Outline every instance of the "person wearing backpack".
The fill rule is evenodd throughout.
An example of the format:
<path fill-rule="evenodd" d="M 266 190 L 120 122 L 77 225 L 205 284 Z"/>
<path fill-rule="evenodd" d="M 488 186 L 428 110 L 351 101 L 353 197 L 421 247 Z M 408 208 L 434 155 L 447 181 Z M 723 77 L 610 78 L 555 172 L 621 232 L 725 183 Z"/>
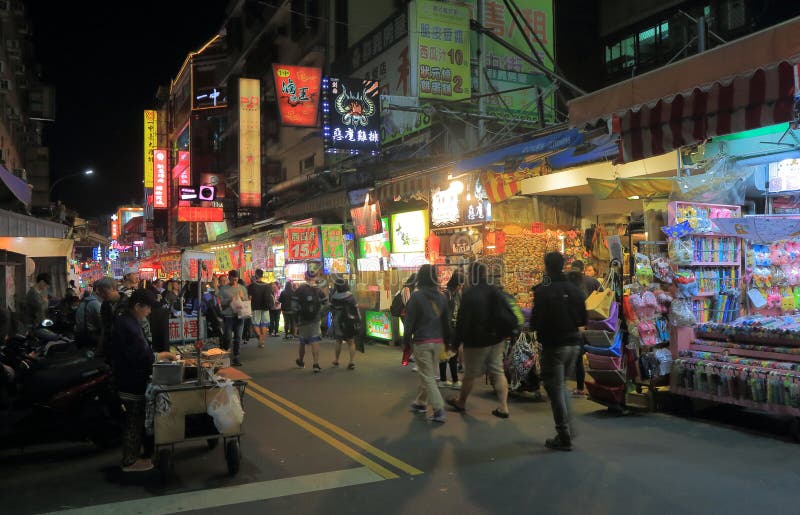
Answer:
<path fill-rule="evenodd" d="M 458 358 L 460 345 L 456 337 L 456 323 L 461 301 L 463 281 L 463 275 L 460 269 L 452 274 L 447 284 L 445 295 L 448 301 L 448 306 L 450 314 L 450 324 L 451 336 L 450 341 L 446 342 L 447 360 L 440 360 L 439 365 L 440 385 L 457 389 L 461 388 L 461 383 L 458 377 Z M 448 382 L 446 379 L 447 369 L 449 365 L 452 381 Z"/>
<path fill-rule="evenodd" d="M 585 307 L 585 295 L 581 288 L 567 279 L 563 271 L 565 260 L 560 252 L 552 252 L 544 255 L 545 274 L 541 283 L 535 287 L 530 324 L 542 346 L 541 365 L 543 382 L 550 400 L 557 434 L 554 438 L 546 440 L 545 444 L 549 449 L 568 451 L 572 449 L 573 430 L 570 406 L 570 396 L 566 384 L 566 377 L 574 372 L 574 367 L 579 354 L 582 337 L 580 330 L 587 322 L 587 315 Z"/>
<path fill-rule="evenodd" d="M 299 368 L 305 368 L 304 359 L 307 345 L 311 346 L 313 361 L 313 373 L 322 372 L 319 363 L 319 351 L 321 339 L 321 316 L 327 309 L 328 300 L 324 293 L 319 286 L 317 273 L 310 270 L 305 273 L 306 283 L 297 288 L 293 295 L 296 303 L 296 316 L 298 321 L 299 351 L 298 357 L 295 362 Z"/>
<path fill-rule="evenodd" d="M 504 339 L 512 335 L 514 325 L 518 325 L 515 317 L 508 306 L 503 293 L 493 285 L 488 284 L 486 265 L 475 262 L 469 266 L 464 290 L 456 323 L 456 336 L 458 344 L 463 344 L 464 370 L 461 390 L 458 397 L 449 398 L 447 402 L 455 411 L 462 412 L 466 411 L 466 402 L 478 377 L 488 374 L 493 382 L 500 406 L 491 412 L 496 417 L 504 419 L 509 418 L 508 395 L 508 385 L 503 366 Z"/>
<path fill-rule="evenodd" d="M 248 295 L 251 301 L 252 311 L 252 326 L 257 336 L 259 348 L 264 348 L 267 333 L 269 325 L 269 313 L 274 304 L 274 299 L 272 291 L 272 285 L 263 282 L 264 271 L 259 268 L 255 272 L 250 285 L 247 287 Z"/>
<path fill-rule="evenodd" d="M 336 342 L 335 347 L 335 357 L 333 363 L 334 368 L 339 366 L 339 360 L 343 342 L 348 345 L 350 360 L 347 367 L 349 371 L 355 369 L 356 342 L 355 337 L 361 327 L 361 320 L 356 301 L 350 289 L 348 282 L 342 278 L 337 276 L 334 280 L 334 292 L 331 296 L 332 330 Z"/>
<path fill-rule="evenodd" d="M 295 285 L 292 280 L 287 280 L 281 293 L 278 298 L 278 303 L 280 304 L 283 316 L 284 324 L 284 339 L 289 339 L 295 337 L 296 329 L 296 314 L 294 297 L 295 293 Z"/>

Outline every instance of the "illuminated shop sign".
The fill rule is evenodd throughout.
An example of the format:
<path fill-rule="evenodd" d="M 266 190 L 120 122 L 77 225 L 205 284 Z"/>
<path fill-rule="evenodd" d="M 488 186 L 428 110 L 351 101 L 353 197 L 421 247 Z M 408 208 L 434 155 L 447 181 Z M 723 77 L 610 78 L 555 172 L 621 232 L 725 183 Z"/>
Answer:
<path fill-rule="evenodd" d="M 157 111 L 153 110 L 144 110 L 144 188 L 152 188 L 154 181 L 154 171 L 153 152 L 157 146 Z"/>
<path fill-rule="evenodd" d="M 391 321 L 391 317 L 388 312 L 372 311 L 365 311 L 365 333 L 368 337 L 380 340 L 388 341 L 392 341 Z"/>
<path fill-rule="evenodd" d="M 178 222 L 222 222 L 224 219 L 224 215 L 223 208 L 219 207 L 205 207 L 179 206 L 177 210 Z"/>
<path fill-rule="evenodd" d="M 239 179 L 240 193 L 239 206 L 244 207 L 261 207 L 261 170 L 260 81 L 256 79 L 239 78 Z"/>
<path fill-rule="evenodd" d="M 380 128 L 380 89 L 378 81 L 351 79 L 324 78 L 322 82 L 323 86 L 323 139 L 326 152 L 336 153 L 341 152 L 355 154 L 364 153 L 379 154 L 381 145 Z"/>
<path fill-rule="evenodd" d="M 321 68 L 273 64 L 273 71 L 278 107 L 282 124 L 287 126 L 310 127 L 316 127 L 318 115 L 322 74 Z"/>
<path fill-rule="evenodd" d="M 427 219 L 425 210 L 415 211 L 395 214 L 391 216 L 391 240 L 393 253 L 424 253 L 427 234 Z"/>
<path fill-rule="evenodd" d="M 153 151 L 153 170 L 154 175 L 153 198 L 153 204 L 155 209 L 164 209 L 168 208 L 169 202 L 169 189 L 167 167 L 167 149 L 157 149 Z"/>
<path fill-rule="evenodd" d="M 319 241 L 319 233 L 317 227 L 292 227 L 286 229 L 286 256 L 289 261 L 317 260 L 321 259 L 321 251 Z"/>
<path fill-rule="evenodd" d="M 368 204 L 361 207 L 350 209 L 351 215 L 354 225 L 355 235 L 360 238 L 366 237 L 381 233 L 386 228 L 381 226 L 381 222 L 380 207 L 378 202 L 372 204 Z"/>
<path fill-rule="evenodd" d="M 178 186 L 191 186 L 190 154 L 189 151 L 179 151 L 176 164 L 172 170 L 172 177 L 174 181 L 177 181 Z"/>
<path fill-rule="evenodd" d="M 456 180 L 449 183 L 448 188 L 433 190 L 431 196 L 431 227 L 436 228 L 445 228 L 460 225 L 481 223 L 491 220 L 491 205 L 486 198 L 485 191 L 478 180 Z"/>
<path fill-rule="evenodd" d="M 196 89 L 193 102 L 193 109 L 199 109 L 223 107 L 227 105 L 227 96 L 224 88 L 220 87 L 208 88 Z"/>

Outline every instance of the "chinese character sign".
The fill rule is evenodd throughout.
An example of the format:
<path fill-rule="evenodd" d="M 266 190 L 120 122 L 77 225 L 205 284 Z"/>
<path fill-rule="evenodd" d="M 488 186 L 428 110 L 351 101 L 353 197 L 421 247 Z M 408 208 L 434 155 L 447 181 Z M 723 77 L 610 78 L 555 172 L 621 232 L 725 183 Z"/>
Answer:
<path fill-rule="evenodd" d="M 418 97 L 442 100 L 459 100 L 471 97 L 470 40 L 469 26 L 470 14 L 468 7 L 454 5 L 428 0 L 416 0 L 410 7 L 410 23 L 412 39 L 410 44 L 412 73 L 416 82 Z"/>
<path fill-rule="evenodd" d="M 167 149 L 157 149 L 153 151 L 153 174 L 154 178 L 153 193 L 153 207 L 157 209 L 165 209 L 169 207 L 169 189 L 167 167 Z"/>
<path fill-rule="evenodd" d="M 342 227 L 341 225 L 321 225 L 322 237 L 322 256 L 325 258 L 344 258 L 344 243 Z"/>
<path fill-rule="evenodd" d="M 319 235 L 317 227 L 294 227 L 286 229 L 286 256 L 289 261 L 316 260 L 321 259 L 321 251 L 319 243 Z"/>
<path fill-rule="evenodd" d="M 286 126 L 311 127 L 317 127 L 317 120 L 322 72 L 321 68 L 273 64 L 273 71 L 278 107 L 281 118 L 282 124 Z"/>
<path fill-rule="evenodd" d="M 260 81 L 256 79 L 239 78 L 239 157 L 240 207 L 261 207 L 261 145 L 260 117 L 261 113 L 260 104 Z"/>
<path fill-rule="evenodd" d="M 392 215 L 391 220 L 391 231 L 392 251 L 395 253 L 424 253 L 427 234 L 427 219 L 425 211 L 411 211 L 413 212 L 400 213 Z"/>
<path fill-rule="evenodd" d="M 191 186 L 190 154 L 189 151 L 178 151 L 178 162 L 173 169 L 173 178 L 177 178 L 179 186 Z"/>
<path fill-rule="evenodd" d="M 349 152 L 354 154 L 363 153 L 377 154 L 380 150 L 381 141 L 380 132 L 380 86 L 377 81 L 367 80 L 327 78 L 323 80 L 323 136 L 326 152 Z"/>
<path fill-rule="evenodd" d="M 356 236 L 361 238 L 381 233 L 386 228 L 382 227 L 379 203 L 364 205 L 366 206 L 350 209 Z"/>
<path fill-rule="evenodd" d="M 144 110 L 144 188 L 152 188 L 154 180 L 153 152 L 157 145 L 157 111 L 153 110 Z"/>

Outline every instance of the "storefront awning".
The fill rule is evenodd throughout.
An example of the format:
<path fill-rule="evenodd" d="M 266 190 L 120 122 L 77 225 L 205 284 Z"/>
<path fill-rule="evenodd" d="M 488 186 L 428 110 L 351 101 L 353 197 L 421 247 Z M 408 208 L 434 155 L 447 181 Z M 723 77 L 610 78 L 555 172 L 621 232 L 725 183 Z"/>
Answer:
<path fill-rule="evenodd" d="M 793 65 L 800 61 L 800 18 L 796 18 L 746 37 L 579 98 L 569 102 L 569 122 L 572 127 L 580 127 L 614 115 L 619 117 L 623 144 L 623 157 L 626 162 L 658 154 L 711 137 L 791 120 L 795 86 Z"/>
<path fill-rule="evenodd" d="M 398 179 L 388 183 L 381 185 L 376 188 L 376 195 L 381 204 L 390 203 L 399 200 L 407 200 L 413 196 L 422 194 L 426 198 L 430 195 L 431 185 L 431 175 L 422 175 L 420 176 L 410 176 L 406 178 Z"/>
<path fill-rule="evenodd" d="M 513 145 L 460 161 L 455 166 L 455 170 L 459 172 L 484 169 L 498 163 L 502 164 L 507 160 L 537 154 L 545 154 L 569 147 L 581 144 L 584 139 L 583 133 L 575 129 L 569 129 L 538 137 L 526 142 Z"/>
<path fill-rule="evenodd" d="M 675 184 L 675 177 L 660 178 L 646 177 L 644 178 L 620 178 L 612 180 L 598 179 L 586 179 L 595 197 L 601 200 L 616 199 L 637 199 L 642 198 L 665 197 L 671 193 Z"/>
<path fill-rule="evenodd" d="M 0 237 L 0 249 L 3 249 L 30 257 L 63 257 L 67 259 L 71 259 L 75 240 L 40 237 Z"/>
<path fill-rule="evenodd" d="M 305 218 L 324 211 L 349 208 L 349 200 L 345 191 L 339 191 L 337 192 L 327 193 L 286 207 L 280 208 L 275 211 L 275 217 L 291 219 Z"/>

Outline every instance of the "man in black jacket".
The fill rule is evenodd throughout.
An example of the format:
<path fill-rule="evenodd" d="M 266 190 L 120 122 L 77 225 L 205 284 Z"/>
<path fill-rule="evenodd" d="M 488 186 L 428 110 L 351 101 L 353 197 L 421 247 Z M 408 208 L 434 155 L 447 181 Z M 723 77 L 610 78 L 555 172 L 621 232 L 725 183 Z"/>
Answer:
<path fill-rule="evenodd" d="M 571 429 L 570 398 L 565 381 L 566 377 L 572 373 L 580 350 L 581 338 L 581 328 L 586 325 L 587 317 L 585 306 L 585 295 L 579 287 L 567 279 L 563 272 L 564 258 L 559 252 L 551 252 L 544 257 L 545 273 L 542 283 L 534 288 L 533 306 L 530 324 L 542 346 L 541 364 L 542 368 L 542 378 L 551 403 L 557 434 L 555 438 L 546 440 L 546 447 L 558 450 L 571 450 L 573 433 Z"/>
<path fill-rule="evenodd" d="M 505 345 L 504 339 L 495 335 L 495 326 L 492 316 L 497 304 L 504 301 L 501 292 L 494 286 L 488 284 L 486 264 L 472 263 L 468 270 L 466 287 L 462 296 L 456 323 L 457 342 L 464 345 L 464 375 L 459 397 L 446 400 L 455 411 L 465 412 L 467 399 L 471 392 L 475 379 L 485 374 L 491 375 L 500 406 L 491 413 L 504 419 L 509 417 L 508 399 L 508 383 L 504 372 L 502 359 Z"/>

